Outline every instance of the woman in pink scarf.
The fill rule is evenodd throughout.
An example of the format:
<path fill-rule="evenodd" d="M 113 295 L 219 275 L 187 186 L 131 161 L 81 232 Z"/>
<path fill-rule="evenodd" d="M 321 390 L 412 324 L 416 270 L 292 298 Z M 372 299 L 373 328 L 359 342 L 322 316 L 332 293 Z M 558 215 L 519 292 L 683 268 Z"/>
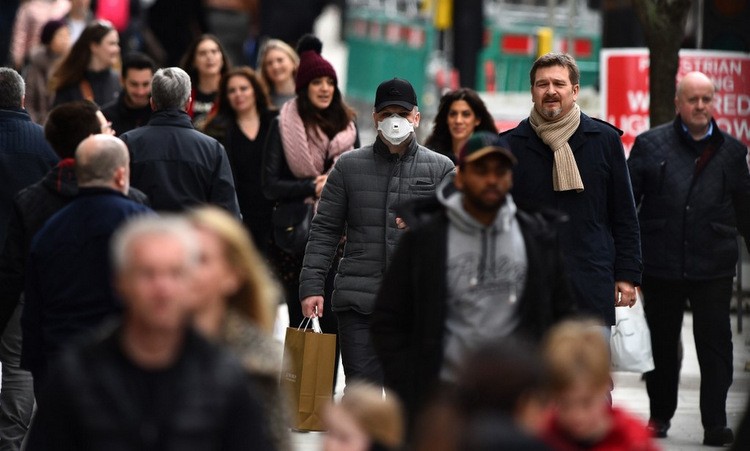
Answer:
<path fill-rule="evenodd" d="M 353 111 L 344 102 L 337 84 L 337 76 L 331 64 L 320 56 L 322 44 L 317 38 L 307 34 L 300 41 L 297 50 L 300 56 L 300 62 L 295 81 L 297 96 L 283 105 L 278 118 L 272 122 L 264 152 L 263 189 L 266 197 L 275 201 L 296 201 L 314 204 L 320 196 L 328 173 L 339 156 L 344 152 L 360 146 Z M 270 250 L 270 258 L 283 285 L 291 324 L 296 327 L 303 319 L 298 293 L 298 283 L 304 252 L 291 254 L 277 248 Z M 327 315 L 321 323 L 324 332 L 336 333 L 335 315 Z M 333 266 L 326 288 L 326 302 L 329 302 L 336 262 Z"/>

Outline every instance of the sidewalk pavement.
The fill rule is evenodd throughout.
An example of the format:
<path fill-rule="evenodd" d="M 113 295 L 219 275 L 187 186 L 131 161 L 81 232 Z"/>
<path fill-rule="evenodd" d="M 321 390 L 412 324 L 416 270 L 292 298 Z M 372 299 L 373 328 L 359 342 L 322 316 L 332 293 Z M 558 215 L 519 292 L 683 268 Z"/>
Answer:
<path fill-rule="evenodd" d="M 657 441 L 664 451 L 691 451 L 710 449 L 702 446 L 703 434 L 699 410 L 699 395 L 700 375 L 692 332 L 692 313 L 686 312 L 682 329 L 682 336 L 684 348 L 684 357 L 682 369 L 677 412 L 672 420 L 668 438 Z M 746 326 L 743 334 L 737 333 L 736 316 L 732 314 L 732 321 L 734 348 L 734 382 L 730 389 L 727 402 L 727 410 L 729 425 L 735 432 L 745 410 L 750 392 L 750 372 L 745 371 L 746 362 L 750 362 L 750 327 Z M 649 401 L 644 384 L 639 374 L 623 373 L 614 373 L 615 387 L 613 394 L 614 404 L 625 408 L 647 421 L 649 414 Z M 295 451 L 319 451 L 322 447 L 323 433 L 293 433 L 293 443 Z M 339 374 L 339 384 L 336 391 L 338 397 L 342 392 L 344 380 L 343 374 Z"/>
<path fill-rule="evenodd" d="M 682 334 L 684 356 L 679 389 L 677 411 L 671 423 L 667 438 L 657 441 L 664 450 L 687 451 L 708 449 L 702 445 L 703 431 L 700 418 L 699 403 L 700 374 L 692 331 L 692 314 L 686 313 L 683 323 Z M 734 348 L 734 382 L 730 388 L 727 403 L 728 426 L 736 432 L 747 405 L 750 392 L 750 372 L 745 372 L 745 364 L 750 361 L 750 334 L 747 323 L 742 334 L 737 333 L 736 315 L 732 315 L 732 324 Z M 638 374 L 615 373 L 615 389 L 613 393 L 613 402 L 617 405 L 624 407 L 647 421 L 649 416 L 649 401 L 644 384 Z"/>
<path fill-rule="evenodd" d="M 704 450 L 708 448 L 702 446 L 703 430 L 700 420 L 699 405 L 699 393 L 700 375 L 692 332 L 692 314 L 686 313 L 682 330 L 684 354 L 677 413 L 672 421 L 669 437 L 658 441 L 659 445 L 666 451 L 679 451 Z M 732 314 L 732 325 L 734 345 L 734 382 L 730 389 L 727 404 L 727 410 L 729 425 L 735 432 L 745 410 L 750 392 L 750 372 L 745 372 L 745 366 L 750 359 L 750 324 L 746 325 L 744 333 L 738 334 L 736 324 L 736 316 Z M 329 7 L 318 20 L 315 31 L 324 43 L 323 56 L 331 61 L 337 71 L 340 87 L 345 90 L 347 51 L 346 45 L 338 38 L 339 22 L 339 10 Z M 639 374 L 615 373 L 613 399 L 615 404 L 626 408 L 647 421 L 649 414 L 649 402 L 644 383 Z M 298 451 L 316 451 L 322 448 L 323 433 L 293 433 L 293 448 Z M 360 132 L 367 134 L 363 142 L 369 142 L 375 138 L 369 127 L 369 114 L 362 123 Z M 337 399 L 343 392 L 344 376 L 340 365 L 339 383 L 336 389 Z M 283 337 L 283 328 L 277 331 L 277 336 Z"/>

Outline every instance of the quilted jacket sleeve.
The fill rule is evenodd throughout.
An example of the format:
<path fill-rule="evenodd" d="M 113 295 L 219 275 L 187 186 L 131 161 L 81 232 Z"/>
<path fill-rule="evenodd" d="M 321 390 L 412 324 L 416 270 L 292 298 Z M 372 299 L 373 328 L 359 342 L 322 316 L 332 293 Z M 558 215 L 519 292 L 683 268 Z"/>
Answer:
<path fill-rule="evenodd" d="M 344 231 L 347 213 L 347 195 L 343 173 L 340 167 L 344 161 L 340 159 L 330 173 L 323 190 L 316 214 L 313 219 L 309 240 L 306 249 L 300 279 L 300 299 L 310 296 L 323 295 L 326 276 L 329 270 L 332 260 Z"/>

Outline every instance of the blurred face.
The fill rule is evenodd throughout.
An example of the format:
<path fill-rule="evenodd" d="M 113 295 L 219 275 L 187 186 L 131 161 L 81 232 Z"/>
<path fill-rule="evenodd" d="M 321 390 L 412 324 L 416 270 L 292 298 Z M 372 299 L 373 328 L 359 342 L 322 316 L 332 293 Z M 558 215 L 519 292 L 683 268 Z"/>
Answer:
<path fill-rule="evenodd" d="M 505 197 L 512 186 L 512 172 L 509 165 L 503 156 L 490 154 L 475 161 L 466 164 L 458 170 L 455 180 L 455 185 L 464 195 L 464 200 L 480 211 L 489 212 L 497 211 L 505 201 Z"/>
<path fill-rule="evenodd" d="M 309 100 L 316 109 L 323 110 L 329 107 L 332 101 L 335 90 L 335 85 L 333 79 L 329 77 L 319 77 L 312 80 L 308 86 L 307 93 Z"/>
<path fill-rule="evenodd" d="M 535 74 L 535 79 L 532 89 L 532 99 L 535 108 L 538 112 L 549 120 L 554 120 L 563 116 L 573 108 L 576 101 L 579 89 L 579 85 L 573 85 L 570 81 L 569 71 L 566 67 L 560 66 L 552 66 L 546 67 L 538 68 Z"/>
<path fill-rule="evenodd" d="M 70 31 L 67 26 L 63 26 L 58 29 L 55 33 L 49 45 L 49 47 L 53 53 L 60 55 L 67 53 L 70 48 L 71 44 L 71 40 Z"/>
<path fill-rule="evenodd" d="M 91 46 L 92 58 L 98 62 L 102 67 L 113 67 L 118 61 L 120 55 L 119 36 L 116 30 L 112 30 L 98 43 L 92 43 Z"/>
<path fill-rule="evenodd" d="M 127 251 L 129 258 L 125 267 L 118 276 L 117 282 L 118 289 L 127 307 L 127 319 L 141 327 L 167 332 L 176 332 L 182 329 L 194 307 L 191 298 L 191 267 L 188 260 L 187 252 L 181 241 L 174 237 L 165 234 L 144 235 L 133 241 Z"/>
<path fill-rule="evenodd" d="M 682 120 L 692 134 L 699 135 L 706 134 L 712 117 L 714 105 L 713 103 L 714 89 L 713 85 L 709 79 L 693 74 L 685 76 L 682 80 L 675 99 L 676 109 Z"/>
<path fill-rule="evenodd" d="M 131 107 L 138 108 L 146 107 L 149 103 L 153 73 L 150 68 L 140 69 L 132 68 L 127 70 L 124 82 L 124 86 L 126 94 L 126 101 Z"/>
<path fill-rule="evenodd" d="M 325 422 L 328 428 L 328 432 L 325 437 L 323 447 L 323 451 L 367 451 L 370 446 L 370 441 L 368 436 L 356 422 L 353 417 L 340 407 L 332 405 L 326 411 L 325 418 Z"/>
<path fill-rule="evenodd" d="M 251 83 L 245 76 L 232 76 L 227 83 L 227 98 L 231 108 L 236 112 L 240 113 L 252 110 L 256 108 L 255 92 Z"/>
<path fill-rule="evenodd" d="M 193 293 L 198 300 L 200 309 L 203 303 L 214 301 L 223 301 L 238 290 L 239 284 L 238 276 L 229 264 L 225 255 L 224 245 L 221 240 L 214 232 L 198 227 L 197 232 L 200 249 L 200 258 L 195 270 L 193 280 Z"/>
<path fill-rule="evenodd" d="M 274 85 L 282 84 L 292 78 L 294 69 L 294 62 L 287 53 L 279 49 L 270 49 L 266 54 L 263 63 L 267 76 Z"/>
<path fill-rule="evenodd" d="M 606 395 L 610 388 L 605 385 L 597 389 L 593 389 L 588 381 L 580 381 L 574 386 L 557 397 L 556 402 L 557 420 L 560 427 L 568 433 L 571 437 L 583 441 L 597 438 L 606 433 L 611 414 Z"/>
<path fill-rule="evenodd" d="M 464 141 L 469 138 L 479 124 L 480 120 L 465 100 L 459 100 L 452 102 L 448 112 L 447 123 L 451 137 L 455 141 Z"/>
<path fill-rule="evenodd" d="M 194 61 L 194 65 L 200 76 L 201 75 L 215 75 L 220 74 L 224 63 L 222 55 L 218 44 L 210 39 L 206 39 L 197 46 Z"/>

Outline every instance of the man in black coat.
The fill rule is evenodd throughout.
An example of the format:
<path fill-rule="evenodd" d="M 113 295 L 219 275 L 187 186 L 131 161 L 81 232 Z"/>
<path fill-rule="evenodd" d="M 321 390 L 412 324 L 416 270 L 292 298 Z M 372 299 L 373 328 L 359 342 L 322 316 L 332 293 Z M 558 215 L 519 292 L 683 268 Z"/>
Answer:
<path fill-rule="evenodd" d="M 158 69 L 152 80 L 151 106 L 154 111 L 147 125 L 123 134 L 120 138 L 128 145 L 131 156 L 131 183 L 148 196 L 154 209 L 160 211 L 181 211 L 192 206 L 209 203 L 221 207 L 240 218 L 240 212 L 232 172 L 226 152 L 219 142 L 195 129 L 186 111 L 190 100 L 191 82 L 187 73 L 178 67 Z"/>
<path fill-rule="evenodd" d="M 189 328 L 195 307 L 190 290 L 194 283 L 190 278 L 199 258 L 198 240 L 186 220 L 179 218 L 159 218 L 151 216 L 134 220 L 119 230 L 112 240 L 112 257 L 117 290 L 126 307 L 120 327 L 103 329 L 99 336 L 64 352 L 53 369 L 49 385 L 38 398 L 39 411 L 30 432 L 28 450 L 82 450 L 97 451 L 126 450 L 235 451 L 251 449 L 261 451 L 272 450 L 264 424 L 262 408 L 243 368 L 228 352 L 209 342 Z"/>
<path fill-rule="evenodd" d="M 607 334 L 615 321 L 615 307 L 635 304 L 635 286 L 640 284 L 642 267 L 640 249 L 639 228 L 626 160 L 618 130 L 609 124 L 592 118 L 581 112 L 576 102 L 579 90 L 579 70 L 574 59 L 566 54 L 549 53 L 536 60 L 530 72 L 533 105 L 530 116 L 513 129 L 501 134 L 502 143 L 512 151 L 518 160 L 514 173 L 513 197 L 520 206 L 553 208 L 565 213 L 570 220 L 560 227 L 560 241 L 572 290 L 582 312 L 595 316 L 603 321 Z"/>
<path fill-rule="evenodd" d="M 465 356 L 485 343 L 519 335 L 538 340 L 555 321 L 573 312 L 575 308 L 566 280 L 559 248 L 556 227 L 541 214 L 519 210 L 508 193 L 512 184 L 512 168 L 516 160 L 508 150 L 499 146 L 497 135 L 481 132 L 472 136 L 459 156 L 459 167 L 454 179 L 448 178 L 440 187 L 437 200 L 417 207 L 403 217 L 410 228 L 401 241 L 386 273 L 378 295 L 371 327 L 373 342 L 381 361 L 386 385 L 403 398 L 412 419 L 424 404 L 430 391 L 438 382 L 455 384 Z"/>
<path fill-rule="evenodd" d="M 732 382 L 733 358 L 730 319 L 732 283 L 738 257 L 737 235 L 739 230 L 748 245 L 750 234 L 750 177 L 746 146 L 720 130 L 713 117 L 714 87 L 710 79 L 702 73 L 694 72 L 684 76 L 678 84 L 675 100 L 677 115 L 673 122 L 653 128 L 637 137 L 628 162 L 641 225 L 644 272 L 642 289 L 647 320 L 650 326 L 655 370 L 646 374 L 646 384 L 650 400 L 651 426 L 656 436 L 665 437 L 676 408 L 680 366 L 678 350 L 684 308 L 688 299 L 693 313 L 693 330 L 701 373 L 700 406 L 705 444 L 719 446 L 731 442 L 733 432 L 727 428 L 726 396 Z"/>
<path fill-rule="evenodd" d="M 34 123 L 24 108 L 25 84 L 23 79 L 15 70 L 8 68 L 0 68 L 0 181 L 0 250 L 5 242 L 7 225 L 12 211 L 12 200 L 18 191 L 42 178 L 59 159 L 44 138 L 42 127 Z"/>
<path fill-rule="evenodd" d="M 48 364 L 67 345 L 80 336 L 95 329 L 107 317 L 120 315 L 121 305 L 114 292 L 109 261 L 109 239 L 116 229 L 131 217 L 152 212 L 149 208 L 128 199 L 126 195 L 129 189 L 129 165 L 127 148 L 118 138 L 100 134 L 87 138 L 79 145 L 75 155 L 76 162 L 75 169 L 79 190 L 75 199 L 49 219 L 33 239 L 28 259 L 25 289 L 25 303 L 21 319 L 23 338 L 21 360 L 21 367 L 32 372 L 34 380 L 34 389 L 37 394 L 46 381 Z"/>
<path fill-rule="evenodd" d="M 151 117 L 152 112 L 150 101 L 152 79 L 156 68 L 155 63 L 147 55 L 137 52 L 132 52 L 124 59 L 121 71 L 123 89 L 116 99 L 102 107 L 102 112 L 111 123 L 111 127 L 118 136 L 136 128 L 146 125 Z"/>

